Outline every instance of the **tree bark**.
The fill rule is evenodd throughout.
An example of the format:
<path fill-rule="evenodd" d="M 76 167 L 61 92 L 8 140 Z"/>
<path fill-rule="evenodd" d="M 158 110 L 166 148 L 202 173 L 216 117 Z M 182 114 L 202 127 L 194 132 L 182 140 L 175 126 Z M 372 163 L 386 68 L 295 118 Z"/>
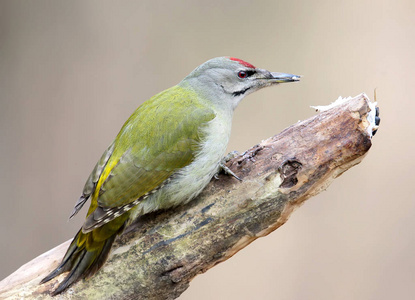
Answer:
<path fill-rule="evenodd" d="M 231 176 L 220 174 L 218 179 L 213 179 L 201 194 L 187 205 L 142 217 L 133 224 L 118 238 L 104 267 L 94 277 L 78 282 L 56 298 L 65 299 L 175 299 L 188 288 L 190 281 L 197 275 L 228 259 L 258 238 L 269 234 L 287 221 L 292 212 L 306 200 L 327 188 L 334 179 L 361 161 L 371 146 L 371 139 L 374 126 L 375 105 L 363 94 L 351 99 L 344 99 L 324 108 L 319 107 L 322 112 L 311 118 L 293 125 L 277 135 L 262 142 L 228 162 L 227 166 L 241 178 L 242 183 Z M 57 278 L 43 285 L 39 285 L 39 281 L 57 266 L 70 243 L 67 241 L 26 264 L 0 283 L 0 299 L 50 299 L 50 291 L 54 289 L 66 274 L 61 275 Z"/>

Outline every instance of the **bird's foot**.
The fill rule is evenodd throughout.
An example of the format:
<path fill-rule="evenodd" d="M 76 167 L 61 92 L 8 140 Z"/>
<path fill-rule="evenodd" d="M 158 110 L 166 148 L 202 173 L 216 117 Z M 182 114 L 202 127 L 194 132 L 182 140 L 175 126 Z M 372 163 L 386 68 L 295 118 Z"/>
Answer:
<path fill-rule="evenodd" d="M 233 176 L 236 179 L 240 181 L 242 181 L 242 179 L 240 178 L 231 170 L 226 165 L 227 162 L 239 155 L 240 154 L 236 151 L 231 151 L 233 152 L 228 153 L 221 161 L 219 164 L 220 169 L 219 170 L 214 176 L 217 180 L 218 179 L 218 175 L 222 170 L 225 174 Z"/>

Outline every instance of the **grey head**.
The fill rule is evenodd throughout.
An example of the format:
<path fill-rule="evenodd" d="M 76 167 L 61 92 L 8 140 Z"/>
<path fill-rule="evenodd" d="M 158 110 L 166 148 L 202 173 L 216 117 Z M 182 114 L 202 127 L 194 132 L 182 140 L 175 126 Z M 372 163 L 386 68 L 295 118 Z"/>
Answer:
<path fill-rule="evenodd" d="M 271 72 L 264 69 L 257 68 L 251 64 L 239 59 L 231 57 L 216 57 L 202 64 L 189 74 L 179 85 L 190 87 L 205 97 L 215 102 L 224 104 L 228 103 L 233 110 L 243 97 L 260 89 L 269 86 L 287 82 L 294 82 L 300 80 L 300 76 L 290 74 L 275 72 Z"/>

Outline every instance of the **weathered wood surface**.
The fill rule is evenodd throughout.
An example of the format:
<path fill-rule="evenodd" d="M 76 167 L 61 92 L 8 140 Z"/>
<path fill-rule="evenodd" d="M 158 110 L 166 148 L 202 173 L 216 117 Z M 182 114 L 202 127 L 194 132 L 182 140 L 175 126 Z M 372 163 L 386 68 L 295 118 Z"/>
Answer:
<path fill-rule="evenodd" d="M 364 95 L 360 95 L 304 121 L 296 123 L 279 134 L 262 142 L 232 160 L 227 164 L 243 181 L 222 174 L 211 182 L 199 197 L 187 205 L 165 212 L 146 216 L 134 223 L 116 242 L 105 266 L 92 278 L 79 282 L 54 299 L 175 299 L 188 288 L 190 281 L 197 275 L 226 260 L 258 238 L 268 234 L 286 222 L 293 211 L 307 199 L 327 188 L 333 179 L 361 161 L 371 146 L 371 132 L 374 107 Z M 0 299 L 51 299 L 49 292 L 55 288 L 64 275 L 41 286 L 38 282 L 58 264 L 68 245 L 68 241 L 28 263 L 0 283 Z"/>

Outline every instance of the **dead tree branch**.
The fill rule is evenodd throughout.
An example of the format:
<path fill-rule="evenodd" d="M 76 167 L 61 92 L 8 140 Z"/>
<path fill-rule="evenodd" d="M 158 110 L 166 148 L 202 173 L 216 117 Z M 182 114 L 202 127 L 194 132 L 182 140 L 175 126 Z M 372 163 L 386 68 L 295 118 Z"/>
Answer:
<path fill-rule="evenodd" d="M 279 134 L 264 141 L 233 159 L 227 165 L 244 181 L 240 182 L 231 176 L 220 175 L 218 179 L 213 179 L 201 195 L 187 205 L 176 209 L 143 217 L 131 226 L 116 242 L 105 266 L 92 279 L 80 281 L 57 298 L 64 299 L 175 299 L 187 289 L 191 280 L 197 275 L 226 260 L 258 238 L 268 234 L 286 222 L 293 211 L 307 199 L 326 189 L 333 179 L 361 161 L 371 146 L 371 137 L 374 115 L 374 106 L 363 94 L 333 106 L 311 118 L 293 125 Z M 0 283 L 0 299 L 50 299 L 49 291 L 56 287 L 63 275 L 43 285 L 38 282 L 59 263 L 68 245 L 69 241 L 40 256 L 23 266 Z"/>

